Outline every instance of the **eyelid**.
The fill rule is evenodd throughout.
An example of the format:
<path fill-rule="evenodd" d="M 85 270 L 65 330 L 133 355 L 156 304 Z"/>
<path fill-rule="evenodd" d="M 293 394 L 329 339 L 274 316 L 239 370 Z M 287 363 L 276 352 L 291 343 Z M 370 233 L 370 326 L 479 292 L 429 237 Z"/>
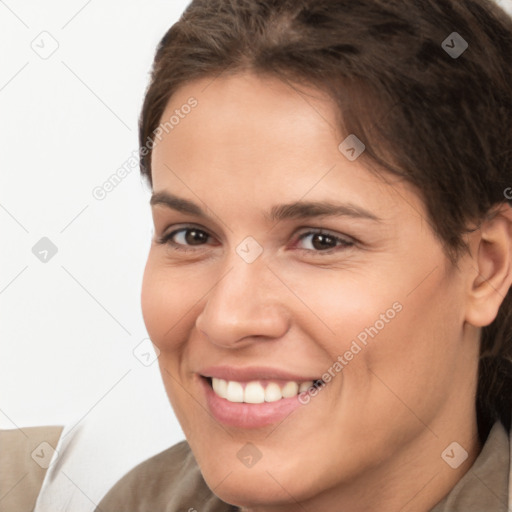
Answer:
<path fill-rule="evenodd" d="M 304 232 L 296 234 L 299 239 L 304 235 L 313 234 L 324 234 L 332 237 L 338 239 L 342 240 L 346 242 L 356 242 L 356 239 L 346 234 L 340 233 L 323 228 L 306 227 L 304 228 L 298 228 Z"/>

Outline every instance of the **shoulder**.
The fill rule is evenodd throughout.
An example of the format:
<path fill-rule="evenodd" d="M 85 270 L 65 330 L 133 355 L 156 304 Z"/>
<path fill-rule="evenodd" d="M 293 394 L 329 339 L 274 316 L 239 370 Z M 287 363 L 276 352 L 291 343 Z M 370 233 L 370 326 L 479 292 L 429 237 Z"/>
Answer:
<path fill-rule="evenodd" d="M 99 504 L 95 512 L 140 512 L 144 511 L 153 512 L 174 512 L 180 510 L 196 509 L 206 512 L 227 512 L 236 509 L 216 498 L 206 484 L 191 450 L 187 442 L 183 441 L 142 462 L 131 470 L 115 484 Z"/>

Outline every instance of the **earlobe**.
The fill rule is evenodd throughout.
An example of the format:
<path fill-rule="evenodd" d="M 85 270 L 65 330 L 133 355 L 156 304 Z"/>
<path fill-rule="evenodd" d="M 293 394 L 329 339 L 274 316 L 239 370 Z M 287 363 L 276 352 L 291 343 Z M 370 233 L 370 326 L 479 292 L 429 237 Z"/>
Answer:
<path fill-rule="evenodd" d="M 503 203 L 493 210 L 482 223 L 479 229 L 472 234 L 474 251 L 471 263 L 473 270 L 468 285 L 468 298 L 466 314 L 466 321 L 474 326 L 483 327 L 493 322 L 504 299 L 512 283 L 512 207 L 507 203 Z"/>

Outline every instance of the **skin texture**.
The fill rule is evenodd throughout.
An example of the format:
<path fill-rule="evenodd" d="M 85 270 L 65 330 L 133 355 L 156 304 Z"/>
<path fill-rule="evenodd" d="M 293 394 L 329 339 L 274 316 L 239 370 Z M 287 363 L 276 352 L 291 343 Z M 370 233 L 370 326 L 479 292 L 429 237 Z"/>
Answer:
<path fill-rule="evenodd" d="M 364 154 L 352 163 L 337 148 L 347 135 L 335 129 L 334 104 L 319 91 L 292 88 L 279 80 L 243 73 L 193 81 L 175 92 L 162 118 L 167 119 L 193 96 L 199 104 L 155 145 L 152 162 L 153 192 L 167 191 L 207 209 L 208 218 L 177 212 L 163 205 L 152 206 L 155 231 L 144 275 L 142 294 L 143 316 L 151 339 L 160 351 L 159 364 L 166 391 L 208 485 L 224 501 L 255 511 L 289 511 L 304 510 L 399 511 L 428 511 L 442 499 L 473 463 L 481 448 L 477 435 L 475 405 L 480 327 L 493 321 L 510 282 L 511 219 L 508 207 L 467 238 L 471 251 L 453 268 L 428 222 L 423 203 L 411 186 L 381 172 L 380 176 L 370 172 Z M 252 430 L 223 426 L 210 415 L 197 372 L 208 365 L 269 366 L 298 374 L 322 376 L 350 347 L 353 340 L 397 302 L 403 307 L 309 403 L 292 412 L 282 423 Z M 369 211 L 381 220 L 329 216 L 273 222 L 264 216 L 272 206 L 299 200 L 349 202 Z M 210 235 L 199 244 L 187 243 L 183 232 L 172 239 L 188 252 L 157 242 L 159 237 L 183 227 L 198 228 Z M 326 255 L 312 234 L 300 241 L 298 235 L 320 228 L 355 243 L 351 247 L 339 243 Z M 468 452 L 468 459 L 454 470 L 440 456 L 454 440 Z M 250 235 L 264 250 L 250 265 L 236 253 L 237 246 Z M 244 467 L 236 453 L 248 442 L 254 443 L 263 456 L 252 468 Z"/>

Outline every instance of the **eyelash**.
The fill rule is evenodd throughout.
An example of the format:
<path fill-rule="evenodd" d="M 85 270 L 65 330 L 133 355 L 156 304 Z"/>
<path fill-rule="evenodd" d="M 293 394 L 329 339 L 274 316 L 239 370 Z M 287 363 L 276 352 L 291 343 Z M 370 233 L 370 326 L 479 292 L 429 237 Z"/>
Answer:
<path fill-rule="evenodd" d="M 349 248 L 355 245 L 355 241 L 352 239 L 346 239 L 335 235 L 322 229 L 310 229 L 310 230 L 299 235 L 297 239 L 296 243 L 311 235 L 326 235 L 340 244 L 336 247 L 324 250 L 306 249 L 296 249 L 309 254 L 331 254 L 340 250 Z M 162 244 L 166 244 L 170 246 L 172 250 L 187 252 L 193 252 L 197 249 L 193 249 L 185 248 L 191 246 L 184 246 L 171 240 L 175 235 L 181 232 L 185 232 L 194 230 L 205 234 L 209 237 L 211 237 L 206 231 L 194 226 L 188 226 L 173 231 L 157 239 L 157 243 Z M 205 244 L 199 244 L 198 247 Z"/>

